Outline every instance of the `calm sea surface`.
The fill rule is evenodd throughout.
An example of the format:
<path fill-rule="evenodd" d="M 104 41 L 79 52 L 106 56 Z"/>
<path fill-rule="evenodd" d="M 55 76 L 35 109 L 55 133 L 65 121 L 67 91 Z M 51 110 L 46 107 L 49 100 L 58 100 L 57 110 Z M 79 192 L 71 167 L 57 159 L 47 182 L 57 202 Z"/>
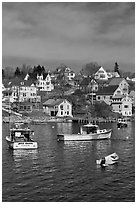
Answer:
<path fill-rule="evenodd" d="M 2 191 L 3 201 L 14 202 L 22 202 L 26 201 L 31 202 L 96 202 L 125 202 L 129 201 L 131 202 L 135 201 L 135 123 L 129 123 L 127 128 L 118 130 L 115 123 L 107 124 L 101 124 L 100 127 L 109 128 L 113 129 L 112 137 L 110 140 L 106 140 L 83 142 L 72 142 L 60 143 L 56 141 L 57 132 L 65 132 L 74 133 L 78 132 L 78 123 L 50 123 L 43 125 L 31 126 L 35 131 L 34 139 L 38 141 L 39 145 L 39 149 L 35 150 L 9 150 L 4 137 L 8 134 L 8 125 L 3 124 L 2 147 Z M 115 152 L 119 155 L 120 159 L 117 165 L 111 165 L 103 169 L 99 166 L 96 165 L 95 160 L 107 155 L 114 152 Z"/>

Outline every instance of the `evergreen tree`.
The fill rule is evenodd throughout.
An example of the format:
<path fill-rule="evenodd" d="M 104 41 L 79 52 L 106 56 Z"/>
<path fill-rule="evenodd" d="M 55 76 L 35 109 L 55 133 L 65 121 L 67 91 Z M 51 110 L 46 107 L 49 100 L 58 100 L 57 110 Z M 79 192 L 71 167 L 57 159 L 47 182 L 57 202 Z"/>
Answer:
<path fill-rule="evenodd" d="M 19 77 L 21 74 L 19 67 L 17 67 L 15 72 L 14 75 Z"/>
<path fill-rule="evenodd" d="M 6 78 L 5 77 L 5 72 L 3 68 L 2 70 L 2 79 Z"/>
<path fill-rule="evenodd" d="M 115 72 L 117 72 L 120 76 L 119 67 L 119 66 L 117 62 L 115 62 L 114 71 Z"/>

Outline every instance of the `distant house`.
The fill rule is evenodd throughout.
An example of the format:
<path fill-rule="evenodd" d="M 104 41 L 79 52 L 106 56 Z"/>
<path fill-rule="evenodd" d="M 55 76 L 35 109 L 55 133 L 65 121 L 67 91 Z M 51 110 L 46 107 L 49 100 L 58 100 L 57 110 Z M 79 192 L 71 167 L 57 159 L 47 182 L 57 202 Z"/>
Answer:
<path fill-rule="evenodd" d="M 20 113 L 27 112 L 32 112 L 32 105 L 33 107 L 32 103 L 26 101 L 24 102 L 19 103 L 19 105 L 18 109 Z M 14 108 L 14 107 L 13 106 L 13 108 Z"/>
<path fill-rule="evenodd" d="M 3 101 L 12 102 L 10 103 L 14 102 L 14 100 L 12 95 L 12 91 L 10 90 L 4 90 L 2 93 L 2 101 Z"/>
<path fill-rule="evenodd" d="M 124 95 L 127 95 L 129 92 L 129 85 L 127 81 L 123 78 L 112 78 L 109 83 L 109 85 L 118 85 L 121 90 L 122 90 Z"/>
<path fill-rule="evenodd" d="M 75 75 L 75 72 L 70 69 L 71 68 L 66 68 L 64 74 L 70 82 L 72 79 L 74 79 Z"/>
<path fill-rule="evenodd" d="M 83 75 L 81 73 L 77 73 L 79 74 L 76 74 L 74 79 L 75 83 L 75 86 L 78 87 L 79 87 L 83 79 Z"/>
<path fill-rule="evenodd" d="M 24 80 L 28 80 L 29 78 L 29 74 L 27 73 L 24 79 Z"/>
<path fill-rule="evenodd" d="M 113 97 L 112 100 L 112 104 L 111 102 L 112 108 L 112 109 L 114 112 L 118 112 L 119 113 L 123 115 L 121 116 L 132 116 L 132 101 L 130 97 L 126 96 L 121 96 L 123 95 L 119 96 L 121 95 L 117 95 Z"/>
<path fill-rule="evenodd" d="M 100 67 L 98 71 L 94 74 L 94 78 L 96 79 L 103 80 L 108 80 L 108 75 L 104 68 L 102 67 Z"/>
<path fill-rule="evenodd" d="M 122 91 L 119 87 L 118 85 L 111 85 L 113 86 L 102 87 L 104 88 L 99 88 L 98 92 L 96 94 L 96 101 L 104 101 L 106 104 L 111 105 L 112 99 L 113 96 L 118 95 L 122 95 Z"/>
<path fill-rule="evenodd" d="M 107 72 L 108 78 L 114 78 L 115 77 L 116 78 L 121 76 L 117 73 L 119 72 Z"/>
<path fill-rule="evenodd" d="M 130 90 L 129 97 L 131 98 L 133 106 L 135 106 L 135 91 L 133 89 L 131 92 Z"/>
<path fill-rule="evenodd" d="M 96 80 L 92 79 L 90 80 L 92 81 L 90 81 L 88 86 L 91 90 L 91 92 L 97 92 L 99 88 L 99 86 Z"/>
<path fill-rule="evenodd" d="M 68 116 L 73 117 L 72 114 L 72 105 L 68 100 L 64 99 L 60 99 L 54 100 L 55 99 L 51 99 L 47 100 L 47 101 L 43 103 L 44 111 L 44 112 L 49 114 L 51 116 L 63 117 L 67 116 L 68 118 Z"/>
<path fill-rule="evenodd" d="M 54 89 L 54 85 L 52 83 L 51 78 L 49 74 L 46 75 L 45 79 L 43 78 L 43 74 L 39 75 L 37 75 L 37 79 L 36 86 L 38 87 L 40 91 L 45 91 L 49 92 L 53 90 Z"/>
<path fill-rule="evenodd" d="M 21 102 L 26 101 L 30 99 L 31 100 L 39 101 L 40 103 L 40 98 L 37 94 L 37 89 L 33 81 L 29 80 L 23 80 L 19 78 L 15 78 L 11 80 L 10 79 L 10 83 L 9 81 L 7 88 L 6 86 L 6 90 L 10 90 L 11 91 L 10 100 L 12 102 L 17 102 L 15 101 Z M 3 94 L 7 94 L 6 92 Z M 5 96 L 6 98 L 6 95 Z"/>

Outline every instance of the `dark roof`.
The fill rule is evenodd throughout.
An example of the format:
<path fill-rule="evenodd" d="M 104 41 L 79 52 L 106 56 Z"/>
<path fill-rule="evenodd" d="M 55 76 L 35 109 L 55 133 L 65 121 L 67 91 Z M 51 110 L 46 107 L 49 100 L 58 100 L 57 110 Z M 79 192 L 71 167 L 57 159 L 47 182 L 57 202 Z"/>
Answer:
<path fill-rule="evenodd" d="M 43 103 L 43 105 L 44 105 L 52 107 L 53 106 L 58 105 L 64 101 L 65 100 L 67 99 L 61 99 L 53 100 L 55 99 L 50 99 Z M 68 102 L 70 103 L 69 100 Z"/>
<path fill-rule="evenodd" d="M 4 80 L 3 83 L 5 87 L 20 86 L 30 86 L 36 82 L 33 80 L 24 80 L 17 77 L 15 77 L 15 78 L 7 80 Z"/>
<path fill-rule="evenodd" d="M 125 80 L 126 81 L 124 78 L 116 77 L 114 78 L 112 78 L 109 83 L 109 85 L 118 85 L 122 82 L 121 81 Z"/>
<path fill-rule="evenodd" d="M 98 90 L 97 95 L 113 95 L 113 94 L 118 87 L 118 85 L 112 85 L 114 86 L 109 86 L 101 88 Z"/>

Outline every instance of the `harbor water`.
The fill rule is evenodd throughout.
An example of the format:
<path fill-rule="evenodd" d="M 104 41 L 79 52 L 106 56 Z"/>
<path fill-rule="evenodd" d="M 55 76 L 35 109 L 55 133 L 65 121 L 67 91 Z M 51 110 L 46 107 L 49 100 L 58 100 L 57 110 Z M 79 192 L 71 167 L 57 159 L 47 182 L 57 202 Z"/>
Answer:
<path fill-rule="evenodd" d="M 117 130 L 116 123 L 111 123 L 99 124 L 100 128 L 112 128 L 113 131 L 111 139 L 107 140 L 87 141 L 57 142 L 56 137 L 57 133 L 77 133 L 79 130 L 79 124 L 75 123 L 49 123 L 42 125 L 30 126 L 35 132 L 34 139 L 38 141 L 39 148 L 35 150 L 10 150 L 7 145 L 5 138 L 8 133 L 8 124 L 3 124 L 2 131 L 2 201 L 5 202 L 81 202 L 135 202 L 135 124 L 130 122 L 129 122 L 127 128 Z M 117 164 L 102 168 L 96 164 L 95 160 L 115 152 L 119 155 L 119 161 Z"/>

